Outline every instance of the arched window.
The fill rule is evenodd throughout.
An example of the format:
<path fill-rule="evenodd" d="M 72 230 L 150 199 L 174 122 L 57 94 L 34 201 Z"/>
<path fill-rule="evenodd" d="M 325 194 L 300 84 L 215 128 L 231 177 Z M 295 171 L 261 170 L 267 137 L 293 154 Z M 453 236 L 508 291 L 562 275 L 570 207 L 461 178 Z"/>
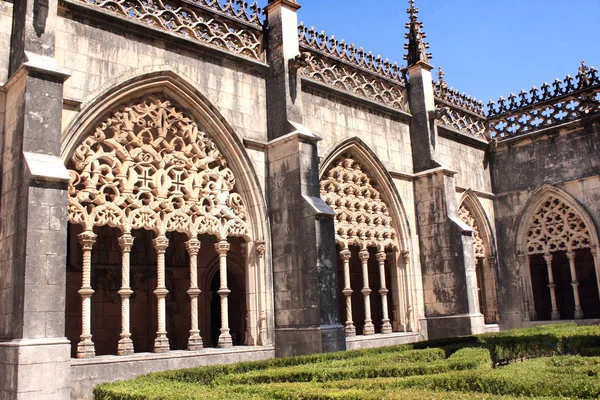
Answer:
<path fill-rule="evenodd" d="M 91 357 L 97 353 L 92 333 L 97 337 L 99 354 L 131 355 L 134 350 L 164 352 L 172 348 L 196 350 L 202 348 L 201 324 L 209 333 L 212 344 L 222 347 L 247 343 L 244 270 L 247 254 L 246 242 L 251 235 L 245 202 L 236 189 L 236 179 L 221 151 L 201 126 L 173 101 L 160 93 L 128 101 L 105 116 L 74 150 L 67 164 L 71 178 L 69 188 L 68 210 L 71 238 L 78 237 L 81 248 L 71 245 L 68 274 L 67 305 L 67 336 L 77 343 L 76 331 L 80 329 L 76 357 Z M 71 306 L 81 297 L 82 305 L 79 313 Z M 232 305 L 235 313 L 229 314 L 230 298 L 242 303 Z M 199 310 L 207 310 L 212 316 L 199 315 Z M 219 323 L 217 339 L 213 325 Z M 209 271 L 211 265 L 218 265 L 216 270 Z M 79 288 L 72 289 L 77 279 Z"/>
<path fill-rule="evenodd" d="M 574 201 L 570 201 L 556 189 L 543 194 L 540 201 L 536 202 L 525 219 L 526 227 L 522 235 L 524 253 L 521 258 L 521 266 L 523 275 L 526 279 L 525 303 L 526 313 L 531 319 L 546 320 L 593 318 L 600 317 L 600 305 L 597 256 L 595 252 L 593 227 Z"/>

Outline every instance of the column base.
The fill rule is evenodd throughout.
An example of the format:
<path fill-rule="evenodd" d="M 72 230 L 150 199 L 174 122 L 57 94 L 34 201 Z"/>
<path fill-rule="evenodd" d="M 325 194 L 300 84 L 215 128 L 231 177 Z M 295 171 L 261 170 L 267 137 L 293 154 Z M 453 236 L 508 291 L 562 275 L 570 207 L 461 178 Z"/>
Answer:
<path fill-rule="evenodd" d="M 382 334 L 387 334 L 392 333 L 392 327 L 389 321 L 387 321 L 382 324 L 381 331 Z"/>
<path fill-rule="evenodd" d="M 129 338 L 123 338 L 119 340 L 118 345 L 117 355 L 123 356 L 127 355 L 131 355 L 135 353 L 134 352 L 133 341 Z"/>
<path fill-rule="evenodd" d="M 203 349 L 203 342 L 201 337 L 197 334 L 196 334 L 189 337 L 188 342 L 187 349 L 192 351 L 199 350 Z"/>
<path fill-rule="evenodd" d="M 584 315 L 581 307 L 576 307 L 575 310 L 574 315 L 574 319 L 583 319 Z"/>
<path fill-rule="evenodd" d="M 84 339 L 79 342 L 77 346 L 77 352 L 76 357 L 79 358 L 91 358 L 95 356 L 95 351 L 94 344 L 91 339 Z"/>
<path fill-rule="evenodd" d="M 370 335 L 375 334 L 375 330 L 374 326 L 372 322 L 367 322 L 369 323 L 365 323 L 363 331 L 364 336 L 365 335 Z"/>
<path fill-rule="evenodd" d="M 224 332 L 220 334 L 217 345 L 218 348 L 226 348 L 231 347 L 233 346 L 232 342 L 232 338 L 229 332 Z"/>
<path fill-rule="evenodd" d="M 352 337 L 356 336 L 356 329 L 352 322 L 346 322 L 345 331 L 345 336 L 348 337 Z"/>
<path fill-rule="evenodd" d="M 551 320 L 559 320 L 561 319 L 560 314 L 558 310 L 553 310 L 551 313 Z"/>
<path fill-rule="evenodd" d="M 158 353 L 170 352 L 170 347 L 168 339 L 165 334 L 161 334 L 155 339 L 153 352 Z"/>

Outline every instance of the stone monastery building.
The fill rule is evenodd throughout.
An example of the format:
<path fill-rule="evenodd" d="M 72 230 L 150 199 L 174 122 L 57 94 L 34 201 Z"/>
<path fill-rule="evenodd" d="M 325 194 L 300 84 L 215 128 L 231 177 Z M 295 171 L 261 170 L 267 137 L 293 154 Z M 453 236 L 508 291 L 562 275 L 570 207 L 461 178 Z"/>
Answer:
<path fill-rule="evenodd" d="M 0 0 L 0 400 L 89 399 L 94 384 L 166 369 L 386 345 L 532 325 L 540 321 L 600 319 L 600 155 L 600 76 L 583 62 L 575 76 L 513 95 L 487 106 L 449 87 L 441 71 L 434 72 L 414 3 L 409 1 L 405 67 L 297 23 L 300 4 L 292 0 L 271 0 L 264 11 L 238 0 Z"/>

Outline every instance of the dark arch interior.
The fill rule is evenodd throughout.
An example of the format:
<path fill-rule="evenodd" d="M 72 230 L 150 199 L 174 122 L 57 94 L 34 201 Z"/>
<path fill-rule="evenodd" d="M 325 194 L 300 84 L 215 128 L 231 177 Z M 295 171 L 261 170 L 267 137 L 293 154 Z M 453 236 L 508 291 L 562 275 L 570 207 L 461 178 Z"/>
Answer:
<path fill-rule="evenodd" d="M 96 355 L 116 354 L 121 330 L 121 298 L 117 292 L 121 286 L 121 251 L 117 239 L 122 235 L 117 228 L 95 227 L 97 239 L 92 250 L 92 287 L 95 292 L 92 297 L 92 311 L 91 315 L 92 339 L 95 345 Z M 157 301 L 154 292 L 157 284 L 156 275 L 156 253 L 152 242 L 155 236 L 153 232 L 142 230 L 133 230 L 134 244 L 131 250 L 130 286 L 133 291 L 130 300 L 130 330 L 135 352 L 152 352 L 157 329 Z M 189 288 L 189 256 L 185 247 L 187 236 L 180 233 L 168 233 L 169 244 L 165 256 L 166 287 L 169 292 L 166 299 L 166 326 L 171 350 L 186 350 L 191 326 Z M 213 345 L 213 332 L 220 328 L 220 304 L 213 301 L 213 286 L 219 287 L 218 272 L 218 255 L 214 248 L 216 237 L 200 234 L 201 248 L 198 257 L 198 285 L 202 291 L 199 297 L 199 315 L 200 331 L 205 347 Z M 81 298 L 78 292 L 82 282 L 82 253 L 77 236 L 83 230 L 78 226 L 69 224 L 66 281 L 66 336 L 71 342 L 71 356 L 75 357 L 81 331 Z M 245 288 L 244 261 L 240 239 L 233 237 L 230 241 L 231 247 L 228 256 L 228 285 L 231 292 L 229 296 L 230 324 L 234 345 L 245 344 Z M 212 313 L 213 303 L 218 309 Z"/>

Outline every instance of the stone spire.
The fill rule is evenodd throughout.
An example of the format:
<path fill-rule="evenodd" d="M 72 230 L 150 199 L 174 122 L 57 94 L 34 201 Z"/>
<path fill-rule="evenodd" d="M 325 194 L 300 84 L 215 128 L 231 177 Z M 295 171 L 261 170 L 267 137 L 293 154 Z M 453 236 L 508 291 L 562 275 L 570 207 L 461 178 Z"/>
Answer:
<path fill-rule="evenodd" d="M 424 32 L 421 32 L 423 25 L 417 18 L 418 10 L 414 4 L 414 0 L 409 0 L 409 7 L 407 11 L 410 21 L 404 25 L 408 29 L 408 33 L 405 33 L 405 38 L 408 39 L 408 43 L 404 45 L 404 49 L 408 51 L 404 56 L 404 58 L 407 62 L 408 67 L 415 65 L 420 61 L 429 65 L 429 61 L 432 57 L 430 53 L 426 53 L 430 45 L 423 40 L 426 36 Z"/>

